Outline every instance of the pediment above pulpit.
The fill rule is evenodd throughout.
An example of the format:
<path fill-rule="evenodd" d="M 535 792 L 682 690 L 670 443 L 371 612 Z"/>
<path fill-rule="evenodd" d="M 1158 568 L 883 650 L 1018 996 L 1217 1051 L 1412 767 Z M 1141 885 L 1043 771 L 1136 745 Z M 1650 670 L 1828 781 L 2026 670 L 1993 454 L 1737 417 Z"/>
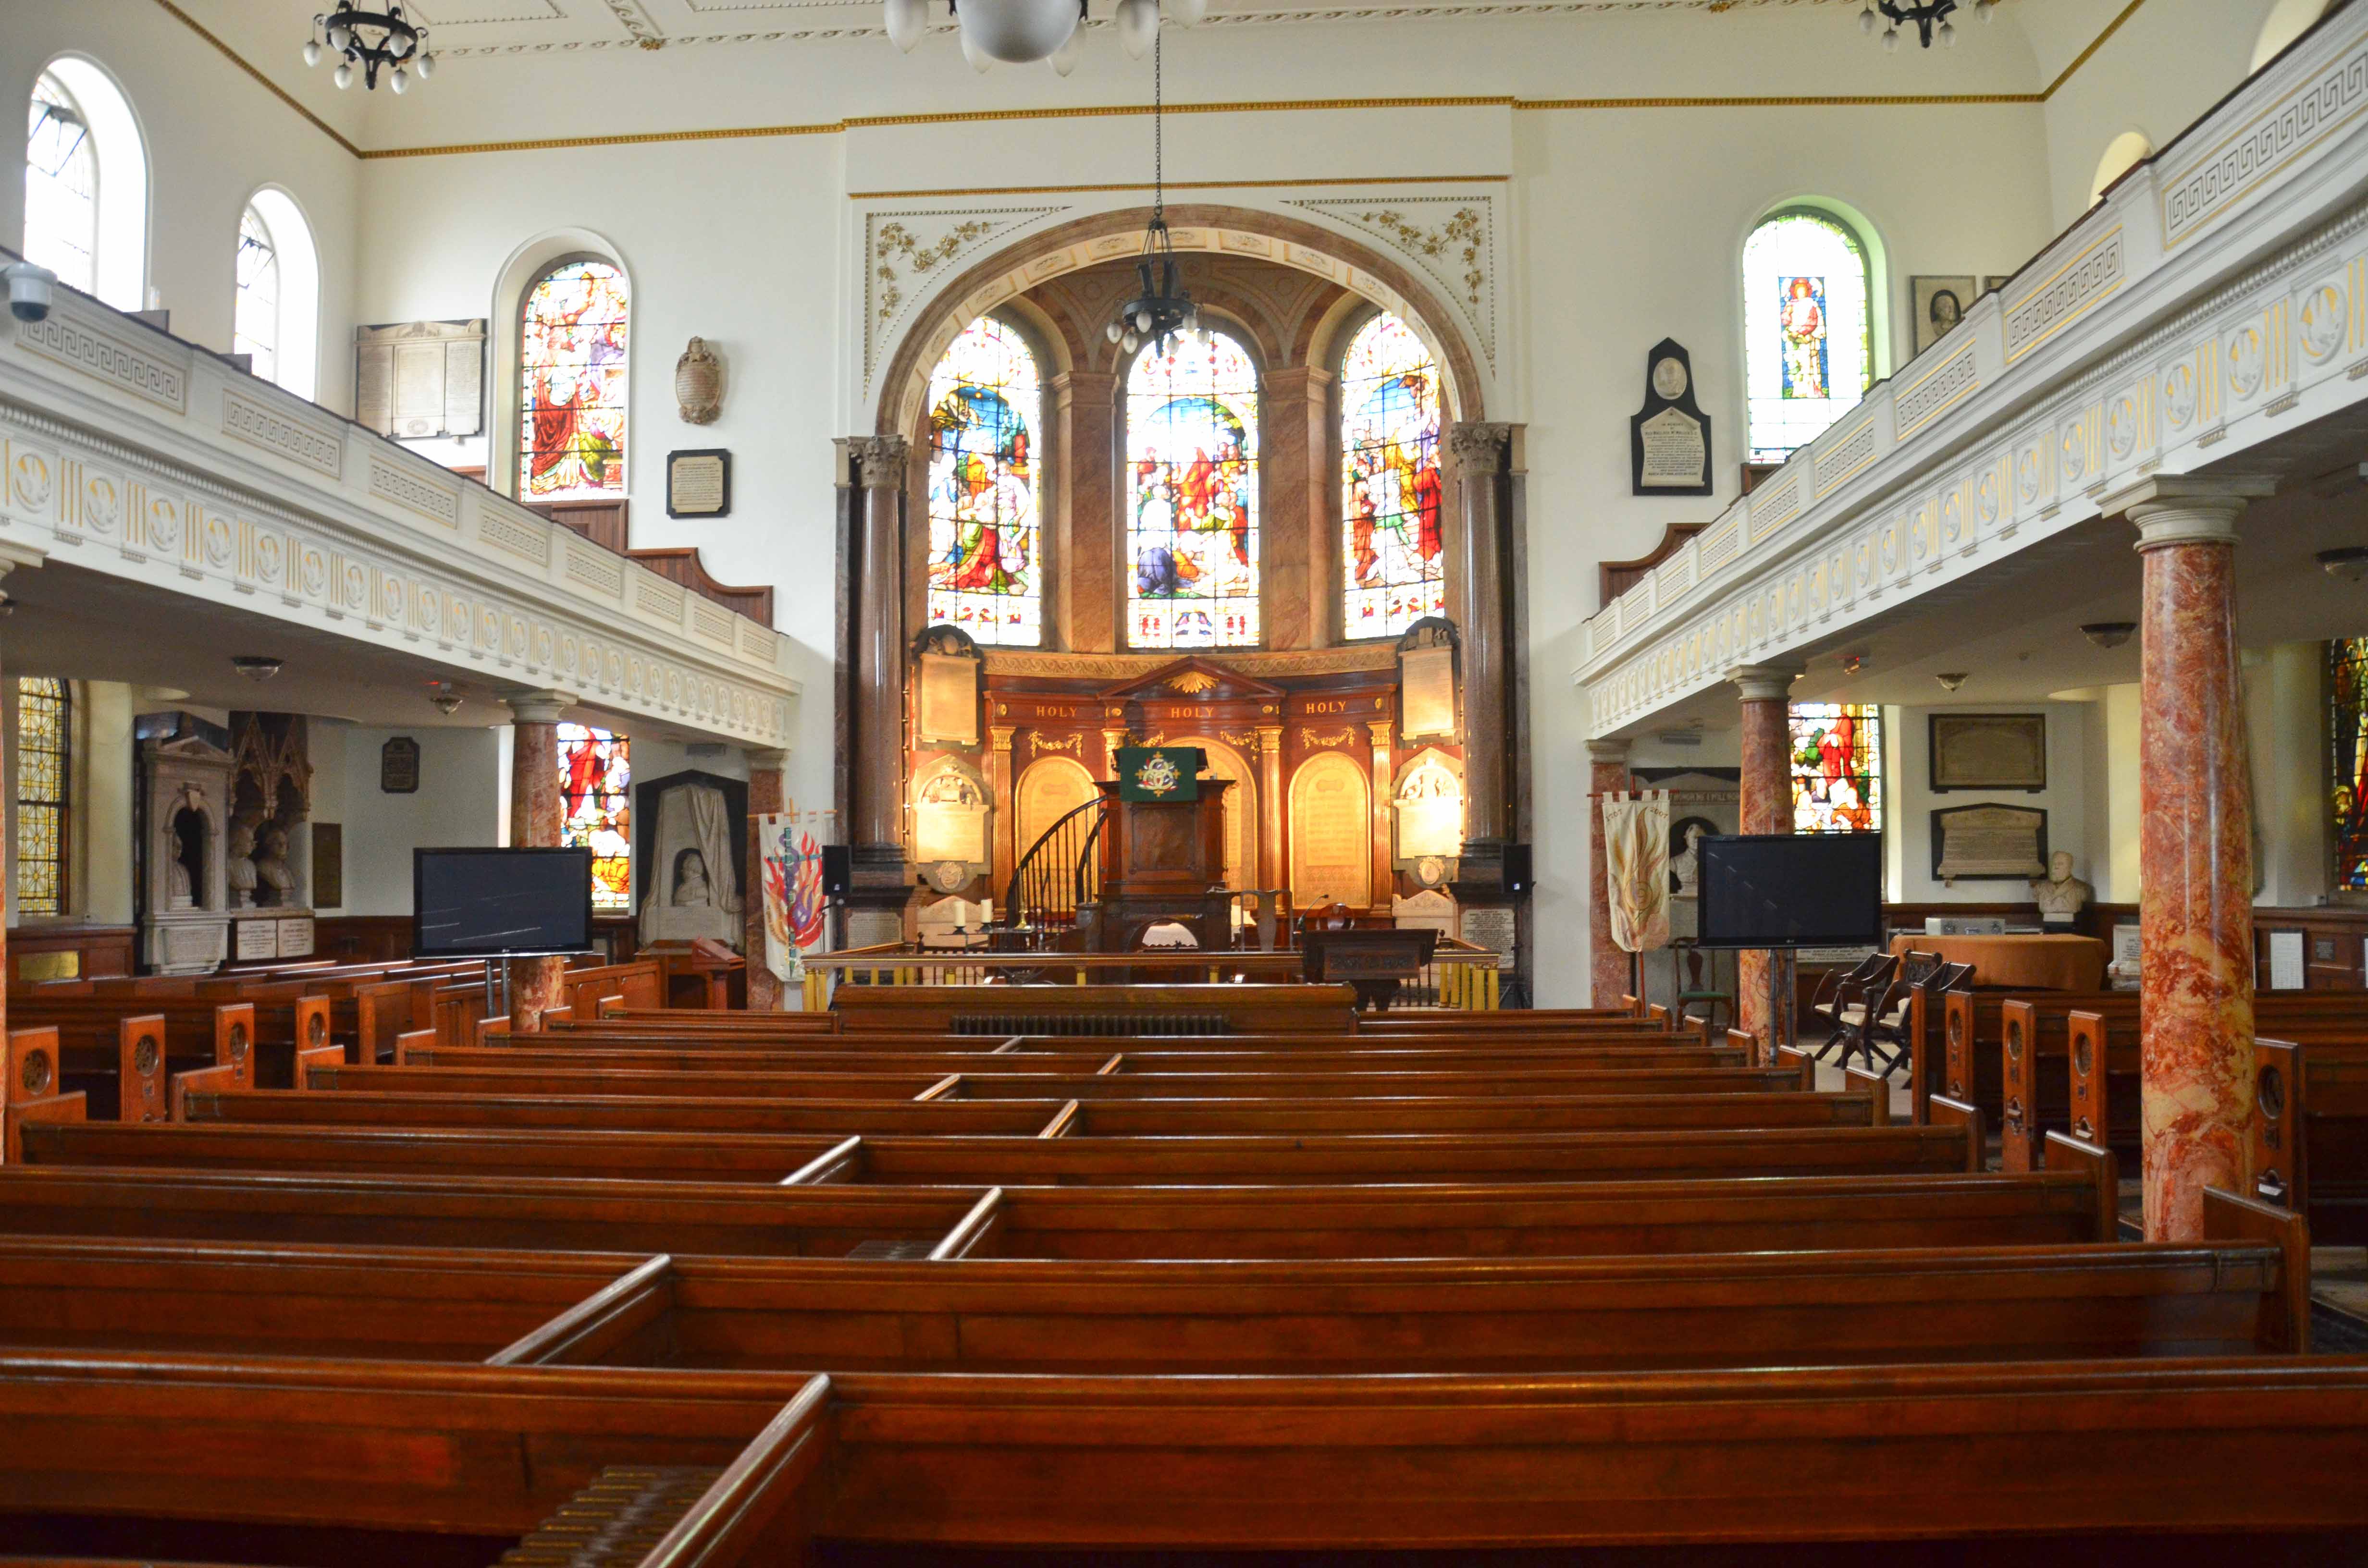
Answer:
<path fill-rule="evenodd" d="M 1107 703 L 1188 701 L 1211 703 L 1253 699 L 1277 700 L 1285 695 L 1285 688 L 1247 675 L 1218 661 L 1195 655 L 1184 657 L 1152 672 L 1104 688 L 1099 695 Z"/>

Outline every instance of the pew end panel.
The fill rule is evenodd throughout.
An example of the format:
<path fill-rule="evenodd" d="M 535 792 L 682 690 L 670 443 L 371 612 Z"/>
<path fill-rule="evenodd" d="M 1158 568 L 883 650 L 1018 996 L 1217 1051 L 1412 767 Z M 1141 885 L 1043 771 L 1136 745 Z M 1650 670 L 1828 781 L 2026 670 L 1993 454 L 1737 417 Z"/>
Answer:
<path fill-rule="evenodd" d="M 2047 1136 L 2044 1168 L 2050 1171 L 2077 1170 L 2087 1174 L 2093 1184 L 2095 1195 L 2094 1240 L 2104 1244 L 2119 1240 L 2119 1161 L 2106 1147 L 2050 1131 Z"/>
<path fill-rule="evenodd" d="M 85 1121 L 88 1099 L 85 1091 L 60 1092 L 60 1049 L 55 1028 L 8 1031 L 0 1053 L 0 1163 L 11 1166 L 23 1164 L 22 1129 L 28 1124 Z"/>
<path fill-rule="evenodd" d="M 2302 1051 L 2293 1043 L 2257 1038 L 2254 1046 L 2255 1091 L 2250 1140 L 2253 1197 L 2301 1215 L 2308 1212 L 2309 1193 L 2303 1131 L 2306 1104 Z"/>
<path fill-rule="evenodd" d="M 1847 1065 L 1842 1069 L 1847 1092 L 1866 1094 L 1870 1102 L 1870 1125 L 1887 1126 L 1890 1121 L 1890 1083 L 1885 1075 Z M 1814 1087 L 1814 1081 L 1804 1086 Z"/>
<path fill-rule="evenodd" d="M 2274 1307 L 2265 1319 L 2262 1345 L 2265 1349 L 2297 1355 L 2310 1354 L 2310 1236 L 2304 1214 L 2214 1187 L 2206 1187 L 2203 1201 L 2203 1240 L 2210 1242 L 2265 1243 L 2278 1247 L 2281 1254 L 2281 1286 Z"/>
<path fill-rule="evenodd" d="M 2072 1137 L 2089 1143 L 2103 1143 L 2111 1125 L 2107 1090 L 2108 1039 L 2107 1023 L 2101 1013 L 2076 1008 L 2067 1014 L 2069 1100 Z"/>
<path fill-rule="evenodd" d="M 1972 1054 L 1974 1033 L 1974 996 L 1968 992 L 1951 992 L 1944 996 L 1942 1024 L 1943 1046 L 1943 1085 L 1946 1097 L 1969 1105 L 1975 1102 L 1976 1086 Z"/>
<path fill-rule="evenodd" d="M 2037 1007 L 2028 1000 L 2010 999 L 2001 1004 L 2001 1058 L 2004 1096 L 2000 1127 L 2000 1170 L 2018 1174 L 2034 1169 L 2041 1155 L 2037 1141 L 2038 1112 L 2034 1073 L 2038 1031 Z"/>
<path fill-rule="evenodd" d="M 1987 1162 L 1986 1130 L 1982 1114 L 1977 1107 L 1947 1096 L 1933 1096 L 1929 1103 L 1931 1125 L 1960 1130 L 1965 1141 L 1965 1163 L 1963 1168 L 1968 1172 L 1978 1174 L 1986 1170 Z"/>
<path fill-rule="evenodd" d="M 613 1362 L 629 1365 L 664 1365 L 674 1358 L 670 1317 L 675 1304 L 674 1261 L 662 1253 L 648 1259 L 486 1358 L 487 1366 L 534 1366 Z"/>
<path fill-rule="evenodd" d="M 189 1121 L 189 1101 L 192 1095 L 244 1091 L 253 1088 L 243 1064 L 225 1063 L 174 1074 L 170 1085 L 170 1119 L 176 1124 Z"/>

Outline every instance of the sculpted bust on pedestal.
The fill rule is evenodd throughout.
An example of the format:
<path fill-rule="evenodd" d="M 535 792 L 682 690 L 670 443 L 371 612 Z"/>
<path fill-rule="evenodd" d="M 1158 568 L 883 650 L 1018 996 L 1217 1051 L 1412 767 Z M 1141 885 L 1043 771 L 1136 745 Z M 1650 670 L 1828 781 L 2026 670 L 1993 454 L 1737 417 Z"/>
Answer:
<path fill-rule="evenodd" d="M 2059 850 L 2050 857 L 2048 875 L 2029 883 L 2044 924 L 2070 924 L 2094 897 L 2093 886 L 2073 875 L 2074 858 L 2070 852 Z"/>

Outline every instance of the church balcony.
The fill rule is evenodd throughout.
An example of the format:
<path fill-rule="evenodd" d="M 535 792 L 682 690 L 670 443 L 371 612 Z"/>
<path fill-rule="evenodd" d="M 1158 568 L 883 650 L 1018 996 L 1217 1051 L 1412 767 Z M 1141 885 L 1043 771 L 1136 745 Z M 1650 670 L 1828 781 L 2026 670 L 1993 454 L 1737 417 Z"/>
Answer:
<path fill-rule="evenodd" d="M 367 678 L 401 672 L 490 691 L 518 687 L 560 689 L 620 719 L 647 718 L 690 735 L 767 748 L 787 745 L 798 693 L 788 641 L 767 626 L 162 330 L 61 286 L 45 321 L 6 321 L 0 340 L 0 557 L 45 565 L 38 597 L 58 608 L 111 616 L 133 648 L 154 637 L 158 666 L 126 677 L 182 684 L 167 653 L 209 621 L 281 634 Z"/>
<path fill-rule="evenodd" d="M 2368 7 L 2342 9 L 2143 165 L 1943 336 L 1588 622 L 1572 679 L 1585 692 L 1590 737 L 1627 733 L 1720 684 L 1736 665 L 1799 658 L 1872 623 L 1947 604 L 1968 577 L 2096 520 L 2104 496 L 2155 475 L 2283 472 L 2292 432 L 2361 411 L 2368 383 Z"/>

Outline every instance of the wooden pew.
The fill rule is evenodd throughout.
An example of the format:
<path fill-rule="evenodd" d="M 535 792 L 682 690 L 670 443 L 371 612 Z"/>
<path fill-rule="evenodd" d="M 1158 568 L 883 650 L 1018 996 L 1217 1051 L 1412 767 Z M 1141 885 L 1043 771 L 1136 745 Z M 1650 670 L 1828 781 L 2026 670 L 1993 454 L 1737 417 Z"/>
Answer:
<path fill-rule="evenodd" d="M 2256 1196 L 2305 1217 L 2321 1245 L 2368 1244 L 2368 1040 L 2300 1042 L 2260 1039 L 2254 1043 L 2255 1104 L 2250 1152 Z"/>
<path fill-rule="evenodd" d="M 1347 985 L 1165 984 L 1081 986 L 842 986 L 832 1006 L 841 1033 L 930 1031 L 951 1034 L 1148 1034 L 1260 1032 L 1347 1035 L 1354 1029 L 1354 994 Z"/>
<path fill-rule="evenodd" d="M 791 1049 L 666 1044 L 618 1045 L 600 1039 L 582 1045 L 527 1044 L 534 1036 L 518 1036 L 515 1044 L 490 1047 L 404 1044 L 400 1064 L 438 1067 L 547 1070 L 573 1066 L 681 1073 L 781 1071 L 918 1073 L 934 1080 L 949 1073 L 1044 1074 L 1264 1072 L 1452 1072 L 1469 1074 L 1554 1069 L 1599 1071 L 1619 1068 L 1742 1067 L 1748 1064 L 1742 1050 L 1677 1045 L 1645 1048 L 1541 1045 L 1522 1048 L 1419 1049 L 1374 1048 L 1361 1051 L 1102 1051 L 1003 1050 L 981 1041 L 977 1050 Z"/>

